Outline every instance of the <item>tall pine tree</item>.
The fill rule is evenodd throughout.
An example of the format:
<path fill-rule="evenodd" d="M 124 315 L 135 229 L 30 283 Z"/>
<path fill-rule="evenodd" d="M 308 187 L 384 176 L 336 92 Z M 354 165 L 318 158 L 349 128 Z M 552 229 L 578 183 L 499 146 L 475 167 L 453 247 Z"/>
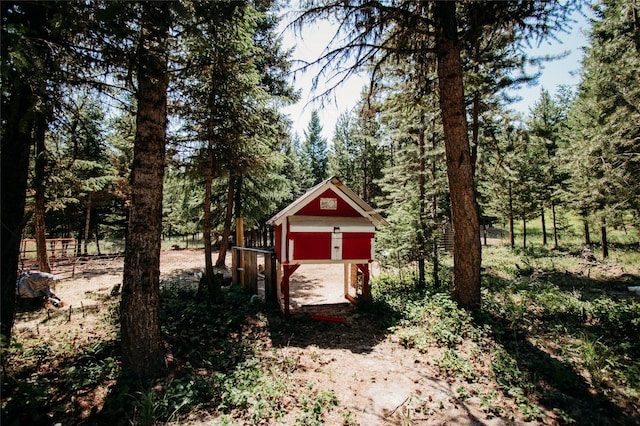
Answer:
<path fill-rule="evenodd" d="M 566 91 L 562 91 L 555 98 L 542 88 L 540 97 L 531 110 L 527 125 L 531 138 L 543 147 L 541 151 L 542 156 L 537 159 L 540 163 L 540 175 L 536 177 L 540 184 L 540 204 L 543 245 L 547 245 L 547 239 L 545 209 L 550 209 L 552 214 L 552 222 L 553 248 L 558 247 L 558 227 L 557 208 L 561 202 L 568 176 L 563 170 L 563 159 L 559 154 L 563 146 L 562 135 L 567 126 L 568 100 Z"/>
<path fill-rule="evenodd" d="M 327 140 L 322 135 L 322 127 L 317 110 L 312 110 L 311 117 L 307 129 L 304 133 L 305 138 L 301 146 L 301 158 L 305 165 L 305 169 L 308 174 L 306 181 L 307 189 L 319 183 L 328 177 L 328 168 L 329 160 L 327 146 Z"/>
<path fill-rule="evenodd" d="M 465 101 L 462 54 L 464 43 L 482 37 L 488 37 L 515 27 L 526 35 L 519 42 L 530 36 L 541 36 L 561 25 L 568 9 L 565 5 L 543 3 L 485 2 L 481 8 L 473 7 L 472 3 L 411 1 L 390 5 L 362 0 L 354 2 L 333 1 L 310 7 L 299 19 L 299 23 L 333 14 L 342 20 L 338 34 L 332 39 L 341 41 L 341 45 L 329 47 L 318 61 L 323 63 L 325 72 L 330 68 L 351 72 L 365 66 L 373 70 L 372 85 L 376 84 L 385 63 L 389 60 L 404 61 L 411 57 L 417 58 L 426 66 L 434 66 L 437 71 L 441 118 L 443 129 L 454 239 L 454 278 L 450 289 L 452 296 L 462 307 L 473 309 L 480 307 L 480 272 L 481 250 L 479 238 L 479 214 L 476 199 L 472 153 L 470 147 Z"/>
<path fill-rule="evenodd" d="M 159 308 L 160 255 L 162 228 L 162 202 L 167 118 L 168 58 L 168 41 L 172 15 L 169 3 L 145 3 L 141 5 L 139 26 L 140 34 L 137 59 L 137 110 L 133 165 L 131 177 L 131 203 L 125 253 L 122 293 L 120 308 L 122 359 L 123 374 L 145 380 L 152 379 L 164 375 L 166 366 L 160 333 Z"/>
<path fill-rule="evenodd" d="M 639 7 L 636 0 L 604 1 L 594 6 L 595 19 L 589 37 L 591 44 L 586 50 L 577 98 L 570 114 L 570 138 L 575 144 L 571 149 L 573 160 L 571 185 L 577 201 L 576 208 L 585 220 L 585 236 L 588 230 L 588 218 L 598 222 L 601 230 L 602 256 L 607 258 L 608 250 L 606 234 L 607 224 L 613 222 L 623 222 L 625 211 L 632 212 L 634 217 L 640 217 L 640 181 L 637 177 L 640 173 L 640 110 L 640 77 L 637 71 L 640 67 L 640 32 Z"/>

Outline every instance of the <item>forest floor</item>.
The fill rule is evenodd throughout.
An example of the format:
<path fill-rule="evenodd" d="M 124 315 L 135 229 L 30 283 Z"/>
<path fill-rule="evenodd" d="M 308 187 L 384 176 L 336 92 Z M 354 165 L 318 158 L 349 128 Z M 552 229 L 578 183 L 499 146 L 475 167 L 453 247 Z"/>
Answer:
<path fill-rule="evenodd" d="M 282 330 L 285 319 L 273 312 L 268 318 L 270 328 L 278 330 L 265 345 L 267 356 L 272 356 L 274 352 L 283 359 L 296 359 L 297 367 L 289 379 L 300 384 L 313 383 L 314 388 L 334 391 L 340 403 L 325 420 L 327 424 L 343 424 L 345 412 L 357 424 L 365 425 L 386 424 L 401 424 L 406 409 L 418 402 L 428 405 L 423 415 L 429 424 L 504 424 L 504 420 L 486 414 L 481 407 L 479 398 L 472 398 L 462 402 L 455 391 L 460 383 L 442 378 L 438 368 L 423 355 L 412 349 L 405 349 L 395 337 L 347 304 L 343 297 L 343 265 L 304 265 L 291 277 L 292 303 L 294 307 L 307 306 L 307 319 L 298 317 L 298 326 L 293 334 Z M 71 338 L 77 345 L 81 340 L 99 337 L 101 316 L 96 314 L 107 309 L 103 302 L 122 279 L 123 258 L 93 260 L 77 265 L 74 277 L 65 271 L 54 293 L 65 303 L 60 309 L 49 306 L 44 310 L 19 312 L 15 326 L 17 335 L 39 335 L 41 340 L 65 344 L 60 339 Z M 198 273 L 204 269 L 203 250 L 169 250 L 161 253 L 161 281 L 162 285 L 198 287 Z M 344 324 L 308 321 L 308 313 L 316 311 L 308 306 L 320 303 L 334 305 L 319 309 L 324 314 L 344 318 Z M 94 412 L 99 410 L 107 391 L 98 391 L 85 395 L 88 401 L 77 401 Z M 290 420 L 296 418 L 296 412 L 290 412 Z"/>
<path fill-rule="evenodd" d="M 385 328 L 369 314 L 347 304 L 343 297 L 343 265 L 305 265 L 292 276 L 293 307 L 308 306 L 288 319 L 274 309 L 253 319 L 253 327 L 246 329 L 260 337 L 261 359 L 294 364 L 287 372 L 287 379 L 293 391 L 313 388 L 314 395 L 331 395 L 332 402 L 324 401 L 322 420 L 325 424 L 376 425 L 399 424 L 472 425 L 540 424 L 526 421 L 512 398 L 503 398 L 490 372 L 491 351 L 474 348 L 474 376 L 443 373 L 442 363 L 447 349 L 431 345 L 428 349 L 404 346 L 403 338 Z M 77 265 L 74 276 L 65 271 L 55 291 L 64 304 L 60 309 L 49 306 L 40 310 L 20 309 L 16 317 L 15 334 L 19 338 L 37 338 L 48 347 L 79 346 L 88 341 L 97 341 L 113 332 L 106 329 L 102 324 L 109 310 L 113 310 L 119 298 L 110 297 L 122 280 L 123 258 L 117 257 L 93 260 Z M 203 250 L 164 250 L 161 255 L 161 286 L 168 288 L 197 288 L 198 274 L 205 267 Z M 112 380 L 88 392 L 77 393 L 72 397 L 80 423 L 102 409 Z M 181 419 L 180 423 L 199 424 L 217 424 L 220 415 L 203 410 Z M 287 413 L 277 424 L 299 424 L 302 410 L 311 410 L 299 401 L 286 408 Z M 309 314 L 315 312 L 341 318 L 344 322 L 314 321 Z M 556 414 L 550 410 L 544 413 L 545 424 L 562 423 Z M 43 360 L 44 368 L 56 360 Z"/>

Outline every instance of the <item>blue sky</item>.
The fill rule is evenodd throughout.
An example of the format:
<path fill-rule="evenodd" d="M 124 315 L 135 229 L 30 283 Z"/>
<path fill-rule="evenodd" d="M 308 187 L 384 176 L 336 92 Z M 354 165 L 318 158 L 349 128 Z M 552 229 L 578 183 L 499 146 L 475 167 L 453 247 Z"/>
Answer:
<path fill-rule="evenodd" d="M 544 41 L 541 45 L 530 50 L 531 56 L 556 55 L 569 50 L 569 55 L 564 58 L 545 63 L 537 85 L 530 87 L 523 87 L 512 93 L 522 98 L 519 102 L 512 104 L 511 108 L 525 115 L 529 112 L 530 107 L 538 100 L 542 86 L 553 95 L 561 84 L 575 86 L 579 81 L 578 73 L 583 52 L 582 48 L 587 42 L 586 32 L 589 28 L 588 19 L 576 13 L 573 17 L 577 22 L 571 24 L 570 32 L 558 34 L 558 41 L 552 40 Z M 301 99 L 297 104 L 287 107 L 285 111 L 293 122 L 293 132 L 304 138 L 304 130 L 307 128 L 312 110 L 317 108 L 323 129 L 323 136 L 331 143 L 337 117 L 341 113 L 352 109 L 360 97 L 360 92 L 367 82 L 366 77 L 354 78 L 335 89 L 334 93 L 321 103 L 312 99 L 334 83 L 322 78 L 316 91 L 312 91 L 310 83 L 319 70 L 313 68 L 305 73 L 296 73 L 294 83 L 296 88 L 301 91 Z M 304 27 L 301 32 L 296 32 L 291 29 L 284 29 L 283 34 L 284 48 L 293 48 L 293 61 L 312 61 L 318 58 L 326 47 L 334 33 L 334 26 L 327 21 Z M 283 20 L 283 28 L 288 22 L 286 16 Z"/>
<path fill-rule="evenodd" d="M 564 58 L 545 63 L 537 85 L 529 87 L 523 87 L 514 93 L 523 99 L 510 107 L 524 115 L 528 114 L 530 108 L 539 98 L 542 86 L 552 95 L 556 93 L 560 85 L 576 86 L 579 82 L 579 72 L 583 55 L 583 47 L 588 44 L 587 33 L 590 27 L 588 18 L 576 13 L 573 17 L 577 22 L 571 24 L 571 28 L 568 33 L 562 33 L 557 36 L 559 41 L 551 40 L 545 41 L 541 45 L 530 50 L 530 56 L 557 55 L 566 51 L 570 54 Z"/>

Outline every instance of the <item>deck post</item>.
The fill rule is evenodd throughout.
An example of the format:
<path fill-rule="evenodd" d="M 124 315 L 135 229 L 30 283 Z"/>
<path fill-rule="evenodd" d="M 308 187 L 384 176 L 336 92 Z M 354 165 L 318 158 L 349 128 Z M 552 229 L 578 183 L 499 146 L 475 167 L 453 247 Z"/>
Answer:
<path fill-rule="evenodd" d="M 269 304 L 275 305 L 278 301 L 277 280 L 277 261 L 275 253 L 269 253 L 264 255 L 265 263 L 265 268 L 264 272 L 265 278 L 265 301 Z"/>
<path fill-rule="evenodd" d="M 284 295 L 284 314 L 289 316 L 290 310 L 290 278 L 293 273 L 299 268 L 300 264 L 293 264 L 291 265 L 283 265 L 284 272 L 282 282 L 282 287 Z"/>
<path fill-rule="evenodd" d="M 357 264 L 358 269 L 362 270 L 363 276 L 363 286 L 362 293 L 363 301 L 367 303 L 371 302 L 371 292 L 369 282 L 370 273 L 369 272 L 369 263 L 365 264 Z"/>

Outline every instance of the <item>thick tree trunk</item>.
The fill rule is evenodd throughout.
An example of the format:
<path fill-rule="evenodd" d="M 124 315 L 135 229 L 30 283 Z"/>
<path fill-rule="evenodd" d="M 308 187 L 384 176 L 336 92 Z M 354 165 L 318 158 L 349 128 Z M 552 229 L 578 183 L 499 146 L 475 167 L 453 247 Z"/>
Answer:
<path fill-rule="evenodd" d="M 162 228 L 162 200 L 165 151 L 167 96 L 168 77 L 167 72 L 167 50 L 169 3 L 142 3 L 142 20 L 137 62 L 138 92 L 137 96 L 138 106 L 133 164 L 131 176 L 131 203 L 125 255 L 121 311 L 122 370 L 125 375 L 147 380 L 165 375 L 166 367 L 160 334 L 159 313 L 160 240 Z"/>
<path fill-rule="evenodd" d="M 50 273 L 51 271 L 48 256 L 46 241 L 45 208 L 46 210 L 46 169 L 47 157 L 45 145 L 46 127 L 46 119 L 42 112 L 39 112 L 36 117 L 34 133 L 35 143 L 36 147 L 35 154 L 34 181 L 35 197 L 34 218 L 36 247 L 38 263 L 38 267 L 40 271 Z"/>
<path fill-rule="evenodd" d="M 10 340 L 12 327 L 14 322 L 16 281 L 19 262 L 21 237 L 24 224 L 24 213 L 29 164 L 29 155 L 31 143 L 33 97 L 30 89 L 26 82 L 16 78 L 7 89 L 10 93 L 6 108 L 2 108 L 2 119 L 5 124 L 5 132 L 1 140 L 1 168 L 2 188 L 0 192 L 1 204 L 0 203 L 2 229 L 0 241 L 1 247 L 1 257 L 0 262 L 2 282 L 0 303 L 1 327 L 2 335 Z"/>
<path fill-rule="evenodd" d="M 477 90 L 473 92 L 472 111 L 471 110 L 472 125 L 472 136 L 470 152 L 471 161 L 474 179 L 476 168 L 479 140 L 479 119 L 481 104 L 481 98 L 480 94 Z M 473 54 L 473 63 L 474 61 L 473 70 L 474 74 L 479 74 L 481 61 L 480 53 L 481 41 L 479 37 L 476 37 L 474 41 Z"/>
<path fill-rule="evenodd" d="M 480 291 L 481 244 L 479 230 L 479 219 L 470 154 L 464 97 L 462 69 L 460 54 L 460 46 L 457 35 L 456 6 L 454 2 L 435 2 L 434 11 L 436 31 L 436 46 L 440 99 L 440 106 L 444 133 L 447 170 L 451 202 L 451 209 L 454 238 L 454 270 L 451 291 L 452 298 L 463 308 L 472 309 L 480 308 Z"/>
<path fill-rule="evenodd" d="M 235 190 L 234 182 L 236 177 L 230 172 L 229 177 L 227 199 L 223 234 L 218 257 L 215 264 L 216 267 L 224 267 L 225 265 L 226 254 L 229 246 L 229 238 L 231 231 L 231 224 L 233 217 L 233 205 Z"/>

